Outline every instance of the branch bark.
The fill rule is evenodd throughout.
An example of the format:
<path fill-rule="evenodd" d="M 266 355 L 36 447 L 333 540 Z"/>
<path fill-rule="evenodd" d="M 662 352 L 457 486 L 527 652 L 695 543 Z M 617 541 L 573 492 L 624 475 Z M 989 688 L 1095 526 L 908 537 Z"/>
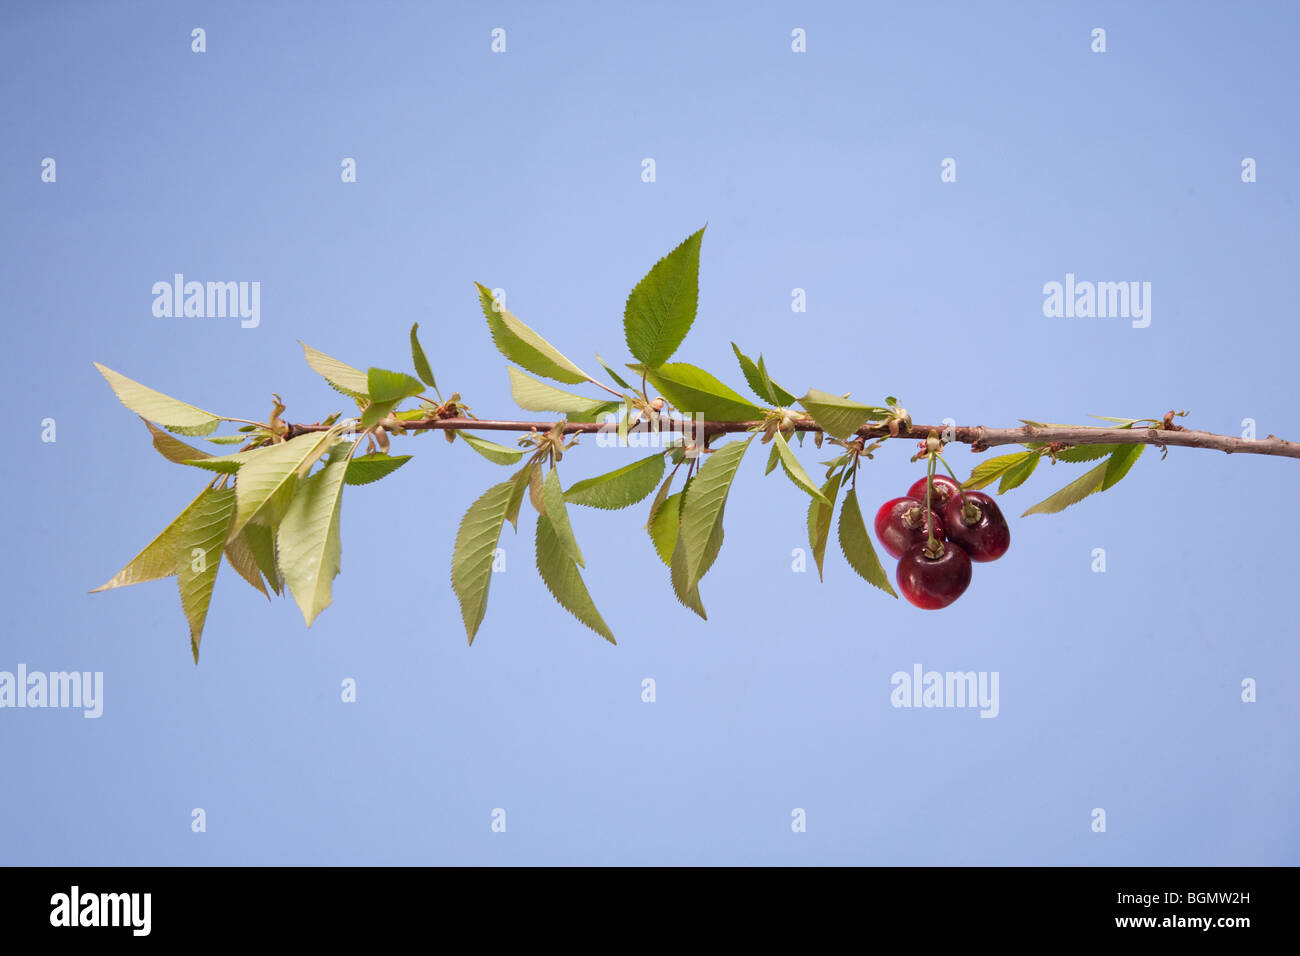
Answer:
<path fill-rule="evenodd" d="M 1230 454 L 1253 454 L 1300 459 L 1300 444 L 1269 435 L 1262 439 L 1250 439 L 1182 428 L 1145 427 L 1128 429 L 1081 426 L 998 428 L 914 424 L 910 430 L 893 437 L 886 426 L 863 427 L 857 434 L 868 439 L 900 439 L 921 440 L 933 432 L 948 441 L 970 445 L 972 451 L 984 451 L 996 446 L 1029 443 L 1059 443 L 1062 447 L 1097 444 L 1138 444 L 1218 450 Z M 458 417 L 401 422 L 404 430 L 458 430 L 477 431 L 544 432 L 556 426 L 557 421 L 525 421 L 483 420 Z M 707 437 L 729 433 L 740 433 L 762 426 L 763 422 L 693 422 L 687 419 L 660 419 L 660 431 L 681 432 L 698 425 Z M 607 423 L 567 422 L 564 427 L 564 434 L 591 434 L 616 430 Z M 329 426 L 310 424 L 293 424 L 286 438 L 309 432 L 328 430 Z M 818 432 L 822 429 L 810 421 L 801 431 Z"/>

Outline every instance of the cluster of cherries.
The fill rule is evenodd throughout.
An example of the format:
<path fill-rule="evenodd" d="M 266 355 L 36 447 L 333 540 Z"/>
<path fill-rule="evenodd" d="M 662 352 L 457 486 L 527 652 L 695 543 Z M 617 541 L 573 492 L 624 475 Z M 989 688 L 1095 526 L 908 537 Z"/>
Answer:
<path fill-rule="evenodd" d="M 885 501 L 875 516 L 875 531 L 884 550 L 899 561 L 895 578 L 903 595 L 916 607 L 932 610 L 948 606 L 964 593 L 972 579 L 972 562 L 990 562 L 1002 556 L 1009 549 L 1010 535 L 1008 524 L 994 500 L 983 492 L 963 491 L 957 482 L 939 474 L 913 483 L 906 496 Z M 931 482 L 927 504 L 927 480 Z"/>

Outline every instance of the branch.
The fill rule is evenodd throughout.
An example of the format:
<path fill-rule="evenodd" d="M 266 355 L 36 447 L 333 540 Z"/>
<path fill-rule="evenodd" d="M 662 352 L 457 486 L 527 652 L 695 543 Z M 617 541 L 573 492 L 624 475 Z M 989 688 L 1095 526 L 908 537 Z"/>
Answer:
<path fill-rule="evenodd" d="M 612 510 L 640 502 L 658 485 L 646 526 L 680 604 L 706 619 L 698 587 L 720 548 L 723 512 L 732 481 L 754 436 L 772 443 L 767 472 L 779 461 L 792 482 L 809 495 L 808 542 L 820 579 L 840 491 L 838 543 L 851 569 L 873 587 L 927 610 L 948 606 L 970 585 L 972 560 L 992 561 L 1006 551 L 1011 533 L 995 500 L 973 490 L 954 501 L 950 484 L 935 471 L 939 463 L 963 486 L 940 452 L 950 442 L 981 453 L 1000 445 L 1031 451 L 981 460 L 966 487 L 985 487 L 999 478 L 998 493 L 1020 486 L 1043 460 L 1103 460 L 1024 514 L 1058 512 L 1125 477 L 1144 445 L 1186 447 L 1300 459 L 1300 443 L 1191 431 L 1173 422 L 1188 413 L 1171 410 L 1157 418 L 1098 419 L 1098 426 L 1045 425 L 1019 418 L 1020 428 L 916 424 L 892 396 L 881 407 L 812 388 L 800 399 L 771 380 L 761 353 L 753 360 L 733 341 L 732 350 L 758 403 L 752 404 L 701 368 L 669 362 L 696 319 L 701 228 L 661 259 L 634 287 L 624 309 L 624 336 L 641 380 L 638 391 L 601 360 L 600 365 L 627 394 L 588 376 L 479 283 L 478 298 L 494 345 L 514 369 L 569 384 L 592 383 L 608 396 L 597 403 L 525 376 L 511 380 L 511 395 L 534 410 L 558 403 L 550 421 L 474 419 L 456 391 L 443 400 L 413 322 L 408 336 L 416 375 L 371 366 L 365 372 L 302 343 L 304 359 L 335 391 L 356 400 L 360 411 L 331 414 L 323 423 L 288 424 L 279 394 L 265 424 L 237 418 L 241 432 L 208 440 L 245 446 L 232 455 L 211 456 L 167 434 L 211 435 L 223 419 L 96 364 L 122 404 L 146 420 L 156 450 L 170 461 L 208 466 L 223 472 L 150 544 L 100 590 L 177 574 L 195 662 L 210 595 L 222 556 L 259 592 L 292 593 L 308 626 L 330 602 L 340 554 L 338 518 L 344 484 L 377 481 L 410 458 L 388 456 L 390 435 L 429 430 L 469 439 L 471 432 L 516 432 L 520 451 L 475 438 L 469 443 L 492 462 L 520 467 L 478 496 L 463 514 L 452 553 L 451 582 L 471 644 L 483 620 L 504 524 L 515 525 L 525 497 L 536 509 L 536 567 L 547 589 L 574 618 L 611 643 L 615 638 L 591 599 L 565 502 Z M 879 512 L 873 523 L 888 555 L 899 561 L 893 580 L 878 556 L 854 487 L 861 459 L 899 437 L 911 443 L 911 462 L 926 461 L 926 478 L 908 489 L 912 500 L 882 532 Z M 581 435 L 596 435 L 595 445 L 638 445 L 672 452 L 672 469 L 658 453 L 564 489 L 553 466 Z M 816 446 L 834 445 L 822 491 L 790 449 L 784 436 L 813 432 Z M 577 422 L 561 417 L 577 409 L 616 408 L 619 421 Z M 705 491 L 668 495 L 677 470 L 689 456 L 686 481 L 702 480 Z M 302 481 L 342 432 L 357 438 L 343 455 L 331 454 L 313 478 Z M 709 449 L 709 440 L 728 433 L 748 433 L 750 439 Z M 199 571 L 178 556 L 204 551 L 214 558 Z M 758 414 L 758 421 L 702 420 L 718 414 Z M 947 510 L 941 537 L 933 518 L 936 502 Z M 380 456 L 355 456 L 363 438 Z M 712 450 L 711 463 L 699 472 L 699 453 Z M 426 405 L 397 412 L 409 397 Z"/>
<path fill-rule="evenodd" d="M 1265 439 L 1250 439 L 1182 428 L 1151 427 L 1126 429 L 1077 426 L 998 428 L 914 424 L 909 431 L 892 436 L 885 425 L 863 427 L 856 434 L 869 439 L 900 438 L 918 440 L 933 432 L 947 441 L 972 445 L 972 451 L 984 451 L 994 446 L 1031 443 L 1058 443 L 1062 446 L 1102 444 L 1142 444 L 1210 449 L 1229 453 L 1266 455 L 1300 459 L 1300 443 L 1282 440 L 1270 434 Z M 557 421 L 522 421 L 482 420 L 457 417 L 399 422 L 404 430 L 443 430 L 544 432 L 556 426 Z M 762 421 L 732 422 L 708 421 L 697 423 L 690 420 L 661 418 L 659 431 L 680 432 L 699 427 L 706 437 L 729 433 L 741 433 L 764 426 Z M 590 434 L 617 431 L 611 424 L 598 422 L 565 422 L 564 434 Z M 332 426 L 294 423 L 286 437 L 327 430 Z M 798 424 L 799 431 L 822 432 L 814 422 Z"/>

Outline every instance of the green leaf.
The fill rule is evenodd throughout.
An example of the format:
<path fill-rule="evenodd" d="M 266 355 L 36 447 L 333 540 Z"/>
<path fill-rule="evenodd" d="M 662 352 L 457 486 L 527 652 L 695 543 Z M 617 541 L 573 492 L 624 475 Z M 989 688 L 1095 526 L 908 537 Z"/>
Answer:
<path fill-rule="evenodd" d="M 231 445 L 243 443 L 249 440 L 247 435 L 225 435 L 208 437 L 205 439 L 210 443 L 218 445 Z"/>
<path fill-rule="evenodd" d="M 392 473 L 411 459 L 411 455 L 393 456 L 376 452 L 350 459 L 344 478 L 345 484 L 356 485 L 365 485 L 381 479 Z"/>
<path fill-rule="evenodd" d="M 834 512 L 834 504 L 843 475 L 842 471 L 836 473 L 822 486 L 821 493 L 824 501 L 814 499 L 810 501 L 807 519 L 810 545 L 819 574 L 819 580 L 824 580 L 823 569 L 825 553 Z"/>
<path fill-rule="evenodd" d="M 518 516 L 524 494 L 530 487 L 532 474 L 540 467 L 536 462 L 530 461 L 509 480 L 512 486 L 505 516 L 517 533 L 517 524 Z"/>
<path fill-rule="evenodd" d="M 731 484 L 742 459 L 753 440 L 752 436 L 747 440 L 731 442 L 714 451 L 691 482 L 689 495 L 684 502 L 677 548 L 681 550 L 682 589 L 689 592 L 693 590 L 707 569 L 705 559 L 715 527 L 721 525 L 724 508 Z M 676 553 L 672 564 L 678 565 Z"/>
<path fill-rule="evenodd" d="M 1105 479 L 1109 460 L 1095 467 L 1048 498 L 1025 511 L 1022 516 L 1045 513 L 1056 513 L 1071 505 L 1076 504 L 1084 498 L 1100 490 Z"/>
<path fill-rule="evenodd" d="M 360 422 L 363 429 L 372 428 L 392 413 L 398 401 L 388 401 L 376 402 L 372 401 L 366 407 L 361 416 Z"/>
<path fill-rule="evenodd" d="M 836 458 L 820 462 L 820 464 L 828 466 L 826 477 L 829 478 L 834 470 L 839 467 L 846 464 L 850 461 L 851 456 L 847 454 L 836 457 Z"/>
<path fill-rule="evenodd" d="M 581 567 L 585 567 L 584 561 L 569 521 L 565 504 L 565 494 L 560 485 L 556 469 L 552 467 L 543 481 L 543 498 L 545 506 L 545 516 L 549 519 L 554 533 L 560 544 L 571 560 Z"/>
<path fill-rule="evenodd" d="M 418 379 L 403 373 L 372 367 L 367 370 L 367 390 L 371 401 L 375 403 L 391 402 L 395 403 L 420 394 L 424 391 L 424 384 Z"/>
<path fill-rule="evenodd" d="M 783 407 L 793 406 L 797 400 L 791 393 L 772 380 L 767 371 L 762 353 L 760 354 L 757 363 L 758 372 L 771 388 L 776 399 L 776 403 Z"/>
<path fill-rule="evenodd" d="M 307 345 L 300 340 L 306 362 L 315 371 L 319 374 L 337 391 L 364 403 L 369 400 L 367 374 Z"/>
<path fill-rule="evenodd" d="M 451 577 L 452 587 L 458 598 L 468 640 L 471 645 L 485 613 L 495 551 L 504 522 L 515 498 L 516 486 L 520 484 L 518 476 L 491 487 L 470 506 L 460 523 L 454 548 Z M 525 479 L 522 485 L 527 486 L 526 476 L 534 467 L 531 463 L 519 472 Z M 518 504 L 513 504 L 517 514 Z"/>
<path fill-rule="evenodd" d="M 200 501 L 190 514 L 175 540 L 179 591 L 183 610 L 189 625 L 192 654 L 197 664 L 201 637 L 218 570 L 236 506 L 235 489 L 224 488 L 213 490 Z"/>
<path fill-rule="evenodd" d="M 1026 451 L 984 459 L 974 467 L 970 476 L 963 484 L 965 490 L 975 490 L 982 489 L 1029 459 L 1039 457 L 1036 451 Z"/>
<path fill-rule="evenodd" d="M 598 362 L 615 383 L 620 387 L 625 389 L 632 390 L 633 386 L 629 385 L 626 381 L 605 362 L 601 356 L 597 353 Z"/>
<path fill-rule="evenodd" d="M 1119 424 L 1122 428 L 1128 428 L 1135 424 L 1144 420 L 1119 417 L 1113 417 L 1093 415 L 1088 416 L 1096 419 Z"/>
<path fill-rule="evenodd" d="M 783 468 L 793 483 L 816 499 L 824 499 L 821 491 L 808 475 L 789 446 L 786 440 L 780 431 L 775 431 L 773 442 L 780 457 Z"/>
<path fill-rule="evenodd" d="M 494 343 L 506 358 L 531 372 L 569 384 L 577 384 L 589 380 L 587 375 L 543 338 L 497 303 L 490 290 L 477 282 L 480 300 Z"/>
<path fill-rule="evenodd" d="M 643 366 L 632 366 L 639 372 L 644 371 L 648 380 L 669 403 L 685 414 L 702 414 L 706 420 L 721 421 L 751 421 L 763 418 L 763 411 L 704 370 L 685 363 L 670 363 L 650 370 Z"/>
<path fill-rule="evenodd" d="M 557 532 L 552 518 L 545 515 L 539 515 L 536 528 L 536 560 L 539 573 L 548 589 L 558 602 L 581 622 L 611 643 L 616 643 L 612 633 L 596 608 L 569 551 L 561 541 L 562 535 Z"/>
<path fill-rule="evenodd" d="M 540 464 L 530 471 L 528 477 L 529 481 L 528 490 L 530 502 L 538 513 L 544 515 L 546 511 L 543 489 L 542 472 Z"/>
<path fill-rule="evenodd" d="M 410 341 L 414 366 L 417 374 L 424 384 L 437 390 L 436 382 L 425 353 L 419 341 L 417 333 L 419 328 L 418 322 L 413 324 L 410 333 Z"/>
<path fill-rule="evenodd" d="M 665 503 L 672 485 L 675 474 L 675 468 L 663 482 L 660 486 L 652 502 L 645 527 L 649 529 L 658 511 Z"/>
<path fill-rule="evenodd" d="M 95 366 L 108 382 L 122 404 L 144 419 L 156 423 L 173 432 L 189 436 L 201 436 L 211 434 L 220 424 L 219 417 L 173 398 L 141 384 L 96 362 Z"/>
<path fill-rule="evenodd" d="M 341 497 L 351 458 L 359 442 L 352 441 L 342 454 L 333 455 L 320 471 L 303 481 L 289 503 L 279 527 L 279 568 L 309 628 L 323 609 L 332 604 L 332 581 L 341 568 L 341 538 L 340 531 Z"/>
<path fill-rule="evenodd" d="M 454 433 L 474 450 L 495 464 L 502 465 L 511 465 L 517 463 L 524 453 L 522 449 L 513 449 L 462 431 L 458 431 Z"/>
<path fill-rule="evenodd" d="M 276 529 L 269 526 L 249 523 L 240 534 L 246 541 L 261 573 L 273 591 L 278 595 L 282 593 L 283 579 L 278 569 L 276 554 Z"/>
<path fill-rule="evenodd" d="M 168 577 L 177 574 L 176 541 L 191 515 L 210 492 L 210 488 L 205 487 L 202 492 L 119 572 L 107 582 L 89 593 L 94 593 Z"/>
<path fill-rule="evenodd" d="M 1145 445 L 1139 444 L 1121 446 L 1108 460 L 1106 472 L 1101 490 L 1107 490 L 1123 478 L 1129 471 L 1145 449 Z"/>
<path fill-rule="evenodd" d="M 828 393 L 811 388 L 807 394 L 798 400 L 801 405 L 825 432 L 835 438 L 847 439 L 869 422 L 886 419 L 892 414 L 889 409 L 865 405 Z"/>
<path fill-rule="evenodd" d="M 685 547 L 683 545 L 679 531 L 670 562 L 670 579 L 675 594 L 680 602 L 706 621 L 707 615 L 700 596 L 698 579 L 691 585 L 688 575 Z M 712 566 L 720 551 L 724 537 L 723 521 L 720 514 L 707 541 L 697 578 L 702 578 Z M 684 514 L 691 498 L 688 493 L 692 491 L 695 478 L 691 478 L 683 489 L 680 506 Z"/>
<path fill-rule="evenodd" d="M 1042 456 L 1033 452 L 1026 460 L 1011 467 L 1003 475 L 998 490 L 998 494 L 1002 494 L 1024 483 L 1037 467 Z"/>
<path fill-rule="evenodd" d="M 569 422 L 592 422 L 603 421 L 605 416 L 612 412 L 617 412 L 623 403 L 611 400 L 600 405 L 594 409 L 583 412 L 568 412 L 565 416 Z"/>
<path fill-rule="evenodd" d="M 1098 460 L 1112 454 L 1124 446 L 1113 444 L 1097 444 L 1093 445 L 1082 445 L 1061 450 L 1056 453 L 1056 460 L 1071 463 L 1079 463 Z"/>
<path fill-rule="evenodd" d="M 653 368 L 661 365 L 673 354 L 688 332 L 695 318 L 698 305 L 698 281 L 700 248 L 704 232 L 703 228 L 690 236 L 656 264 L 630 293 L 625 307 L 624 328 L 630 353 L 641 362 Z"/>
<path fill-rule="evenodd" d="M 841 511 L 838 533 L 840 546 L 848 562 L 854 571 L 870 583 L 894 597 L 898 596 L 889 580 L 888 575 L 881 565 L 866 529 L 856 496 L 856 488 L 850 488 L 846 493 Z"/>
<path fill-rule="evenodd" d="M 773 405 L 786 406 L 792 405 L 796 400 L 790 393 L 772 381 L 768 374 L 762 356 L 755 362 L 741 351 L 733 341 L 732 346 L 746 380 L 754 392 L 760 399 Z"/>
<path fill-rule="evenodd" d="M 625 508 L 642 500 L 655 489 L 663 475 L 665 465 L 663 453 L 657 453 L 605 474 L 580 481 L 570 486 L 563 497 L 570 503 L 609 510 Z"/>
<path fill-rule="evenodd" d="M 235 490 L 237 504 L 231 534 L 238 534 L 250 521 L 273 526 L 280 523 L 298 482 L 316 461 L 327 452 L 337 438 L 338 431 L 332 429 L 328 432 L 303 434 L 285 442 L 257 449 L 246 459 L 240 468 Z M 281 535 L 280 547 L 283 554 L 285 543 Z"/>
<path fill-rule="evenodd" d="M 773 442 L 770 449 L 768 459 L 765 467 L 764 476 L 768 475 L 780 464 L 781 458 L 779 449 L 775 442 Z"/>
<path fill-rule="evenodd" d="M 184 459 L 180 463 L 196 467 L 221 474 L 236 474 L 243 464 L 253 459 L 267 448 L 276 446 L 263 446 L 256 448 L 221 456 L 213 456 L 203 453 L 201 458 Z"/>
<path fill-rule="evenodd" d="M 152 437 L 152 443 L 155 448 L 164 458 L 175 463 L 185 464 L 192 460 L 208 459 L 212 457 L 209 453 L 196 448 L 173 437 L 146 419 L 142 418 Z M 246 440 L 241 437 L 235 440 Z"/>
<path fill-rule="evenodd" d="M 230 566 L 256 590 L 260 591 L 269 601 L 270 596 L 263 581 L 261 572 L 246 535 L 248 527 L 257 527 L 250 525 L 226 544 L 224 550 L 225 557 Z"/>
<path fill-rule="evenodd" d="M 736 343 L 732 341 L 732 347 L 739 363 L 743 374 L 752 391 L 763 401 L 773 405 L 779 404 L 770 382 L 765 376 L 761 374 L 756 363 L 741 351 Z"/>
<path fill-rule="evenodd" d="M 361 417 L 362 428 L 372 428 L 393 412 L 396 405 L 407 398 L 420 394 L 424 389 L 423 384 L 417 379 L 402 373 L 372 367 L 367 370 L 367 390 L 370 400 Z"/>
<path fill-rule="evenodd" d="M 563 391 L 533 378 L 511 367 L 508 370 L 511 382 L 511 390 L 514 400 L 521 408 L 531 411 L 549 411 L 561 413 L 585 413 L 592 414 L 610 403 L 606 401 L 588 398 Z"/>
<path fill-rule="evenodd" d="M 647 529 L 657 554 L 665 565 L 671 567 L 672 559 L 678 536 L 683 492 L 677 492 L 667 497 L 652 513 L 647 525 Z"/>

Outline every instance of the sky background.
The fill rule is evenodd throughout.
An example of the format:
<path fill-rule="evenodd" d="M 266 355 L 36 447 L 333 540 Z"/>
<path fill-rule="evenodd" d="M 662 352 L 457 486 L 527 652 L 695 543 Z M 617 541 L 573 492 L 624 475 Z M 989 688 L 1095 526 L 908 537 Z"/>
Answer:
<path fill-rule="evenodd" d="M 36 864 L 1294 864 L 1300 861 L 1300 664 L 1295 619 L 1297 461 L 1177 449 L 1144 455 L 1124 483 L 1059 515 L 1017 517 L 1084 469 L 1046 466 L 1004 500 L 1014 543 L 949 610 L 925 613 L 867 586 L 830 543 L 825 577 L 792 571 L 792 549 L 806 546 L 806 496 L 751 453 L 730 496 L 723 553 L 701 588 L 709 622 L 680 607 L 642 529 L 648 502 L 618 513 L 571 508 L 592 595 L 620 642 L 612 648 L 553 603 L 532 567 L 532 512 L 502 538 L 508 556 L 471 649 L 448 579 L 452 544 L 464 508 L 508 472 L 439 438 L 401 440 L 413 461 L 381 484 L 347 489 L 335 602 L 308 631 L 292 601 L 267 602 L 223 567 L 196 668 L 173 580 L 91 595 L 193 498 L 204 478 L 155 455 L 139 420 L 117 402 L 91 361 L 222 415 L 263 418 L 277 390 L 294 421 L 314 421 L 342 404 L 301 359 L 298 338 L 355 365 L 411 369 L 406 333 L 417 320 L 439 382 L 483 416 L 518 417 L 472 283 L 506 288 L 509 308 L 581 365 L 625 361 L 624 298 L 655 260 L 704 223 L 698 321 L 677 355 L 744 389 L 729 343 L 760 353 L 785 387 L 899 397 L 918 421 L 998 425 L 1191 411 L 1191 427 L 1299 438 L 1293 281 L 1297 249 L 1295 7 L 1285 4 L 323 4 L 10 2 L 0 11 L 0 277 L 6 290 L 1 361 L 10 420 L 1 669 L 103 671 L 104 716 L 69 710 L 0 710 L 0 863 Z M 913 668 L 999 672 L 1001 713 L 890 707 L 891 674 Z M 260 281 L 261 322 L 153 317 L 151 286 L 180 272 L 195 280 Z M 1070 272 L 1082 279 L 1152 283 L 1152 321 L 1044 318 L 1042 286 Z M 858 491 L 868 514 L 924 473 L 900 442 L 867 463 Z M 561 463 L 566 484 L 641 457 L 587 442 Z M 963 476 L 981 458 L 955 445 L 948 459 Z M 1241 182 L 1242 157 L 1257 160 L 1258 183 Z M 357 183 L 339 181 L 343 158 L 356 158 Z M 1090 52 L 1092 28 L 1106 29 L 1107 53 Z M 943 158 L 957 160 L 957 183 L 939 181 Z M 192 28 L 206 29 L 207 53 L 191 53 Z M 1242 679 L 1258 681 L 1258 702 L 1241 702 Z M 791 52 L 792 29 L 806 29 L 807 53 Z M 40 441 L 43 418 L 57 420 L 57 442 Z M 357 703 L 340 702 L 343 679 L 357 681 Z M 807 811 L 807 833 L 791 832 L 792 809 Z M 793 288 L 806 289 L 807 313 L 791 312 Z M 57 182 L 41 182 L 43 158 L 57 160 Z M 493 809 L 507 810 L 507 832 L 491 832 Z"/>

